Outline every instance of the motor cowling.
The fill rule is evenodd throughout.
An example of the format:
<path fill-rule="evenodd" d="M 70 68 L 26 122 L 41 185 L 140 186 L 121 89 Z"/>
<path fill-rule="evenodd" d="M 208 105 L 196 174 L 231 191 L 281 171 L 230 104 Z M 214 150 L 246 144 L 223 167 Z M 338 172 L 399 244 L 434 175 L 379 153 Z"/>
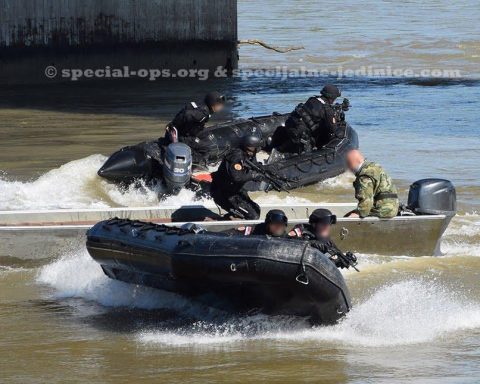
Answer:
<path fill-rule="evenodd" d="M 165 184 L 169 193 L 177 193 L 190 181 L 192 170 L 192 155 L 190 147 L 188 145 L 181 143 L 174 143 L 167 146 L 163 164 L 163 173 Z"/>
<path fill-rule="evenodd" d="M 456 201 L 456 191 L 454 186 L 450 181 L 442 179 L 423 179 L 413 183 L 410 187 L 408 199 L 408 208 L 416 214 L 423 215 L 443 214 L 449 216 L 455 216 L 457 208 Z"/>

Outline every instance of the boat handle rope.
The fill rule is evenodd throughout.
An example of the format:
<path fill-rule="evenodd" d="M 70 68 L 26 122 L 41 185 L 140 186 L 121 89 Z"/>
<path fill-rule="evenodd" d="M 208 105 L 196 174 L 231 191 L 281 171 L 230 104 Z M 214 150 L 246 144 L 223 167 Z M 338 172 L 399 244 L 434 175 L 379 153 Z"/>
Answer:
<path fill-rule="evenodd" d="M 137 220 L 124 219 L 115 217 L 106 221 L 106 223 L 101 226 L 107 230 L 107 228 L 115 225 L 119 228 L 121 232 L 126 233 L 130 233 L 129 229 L 136 232 L 137 236 L 151 230 L 156 232 L 163 233 L 167 235 L 177 235 L 181 236 L 192 233 L 192 231 L 185 229 L 174 227 L 167 226 L 163 224 L 147 223 Z"/>
<path fill-rule="evenodd" d="M 300 172 L 305 173 L 309 173 L 312 168 L 314 164 L 315 163 L 311 160 L 313 159 L 309 159 L 303 162 L 296 163 L 295 166 Z M 303 164 L 307 167 L 302 168 L 302 164 Z"/>
<path fill-rule="evenodd" d="M 333 152 L 327 153 L 325 155 L 325 160 L 327 163 L 328 164 L 332 164 L 334 162 L 336 155 L 335 151 L 331 151 Z M 329 155 L 331 156 L 331 160 L 329 162 Z"/>
<path fill-rule="evenodd" d="M 306 272 L 306 268 L 304 263 L 304 259 L 307 248 L 310 245 L 307 241 L 303 249 L 301 258 L 300 263 L 301 272 L 296 276 L 296 281 L 300 283 L 300 284 L 307 285 L 309 284 L 309 280 L 307 275 Z"/>
<path fill-rule="evenodd" d="M 318 166 L 322 166 L 324 162 L 323 161 L 323 156 L 319 156 L 311 159 L 312 163 Z"/>

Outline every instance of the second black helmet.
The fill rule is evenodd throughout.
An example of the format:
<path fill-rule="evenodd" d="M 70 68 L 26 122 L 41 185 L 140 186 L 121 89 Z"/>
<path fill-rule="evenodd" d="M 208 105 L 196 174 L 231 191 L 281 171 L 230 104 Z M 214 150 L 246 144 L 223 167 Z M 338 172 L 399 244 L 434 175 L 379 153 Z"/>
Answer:
<path fill-rule="evenodd" d="M 204 101 L 207 106 L 211 107 L 216 104 L 225 104 L 226 99 L 225 96 L 220 93 L 216 91 L 207 94 Z"/>
<path fill-rule="evenodd" d="M 263 142 L 261 138 L 257 136 L 253 135 L 248 135 L 244 137 L 242 141 L 242 144 L 244 148 L 261 148 L 263 144 Z"/>
<path fill-rule="evenodd" d="M 330 99 L 335 99 L 341 96 L 341 93 L 338 87 L 332 84 L 326 84 L 321 91 L 321 95 Z"/>
<path fill-rule="evenodd" d="M 288 225 L 288 219 L 284 211 L 275 209 L 269 211 L 266 216 L 265 221 L 266 224 L 271 224 L 271 223 Z"/>
<path fill-rule="evenodd" d="M 337 217 L 330 210 L 321 208 L 323 209 L 317 209 L 313 211 L 309 218 L 309 223 L 310 225 L 321 224 L 336 224 L 337 221 Z"/>

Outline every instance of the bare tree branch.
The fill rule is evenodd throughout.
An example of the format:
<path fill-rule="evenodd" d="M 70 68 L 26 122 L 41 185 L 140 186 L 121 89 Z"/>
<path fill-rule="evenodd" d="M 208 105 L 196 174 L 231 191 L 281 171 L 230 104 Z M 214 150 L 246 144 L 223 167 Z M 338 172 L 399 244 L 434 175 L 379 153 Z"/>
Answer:
<path fill-rule="evenodd" d="M 281 48 L 283 47 L 278 47 L 270 45 L 265 42 L 261 40 L 255 39 L 250 39 L 248 40 L 242 40 L 238 41 L 239 46 L 240 45 L 259 45 L 267 49 L 275 51 L 281 53 L 286 53 L 292 51 L 305 49 L 304 48 L 303 46 L 292 46 Z"/>

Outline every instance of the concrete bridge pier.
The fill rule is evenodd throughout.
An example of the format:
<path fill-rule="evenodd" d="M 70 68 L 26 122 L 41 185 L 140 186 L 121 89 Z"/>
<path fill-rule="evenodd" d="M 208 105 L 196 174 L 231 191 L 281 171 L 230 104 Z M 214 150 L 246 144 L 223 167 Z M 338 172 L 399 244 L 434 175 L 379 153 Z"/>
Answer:
<path fill-rule="evenodd" d="M 19 83 L 70 80 L 63 75 L 72 69 L 89 70 L 103 70 L 107 73 L 125 76 L 128 70 L 136 73 L 139 69 L 152 70 L 162 70 L 162 76 L 169 71 L 180 77 L 184 77 L 185 71 L 178 75 L 177 70 L 207 69 L 214 72 L 219 66 L 230 70 L 236 68 L 238 63 L 237 37 L 237 0 L 231 0 L 0 0 L 0 82 L 5 83 Z M 52 69 L 49 75 L 44 72 L 47 67 L 55 67 L 56 75 Z M 128 78 L 140 78 L 137 74 Z M 95 72 L 91 78 L 97 78 Z"/>

